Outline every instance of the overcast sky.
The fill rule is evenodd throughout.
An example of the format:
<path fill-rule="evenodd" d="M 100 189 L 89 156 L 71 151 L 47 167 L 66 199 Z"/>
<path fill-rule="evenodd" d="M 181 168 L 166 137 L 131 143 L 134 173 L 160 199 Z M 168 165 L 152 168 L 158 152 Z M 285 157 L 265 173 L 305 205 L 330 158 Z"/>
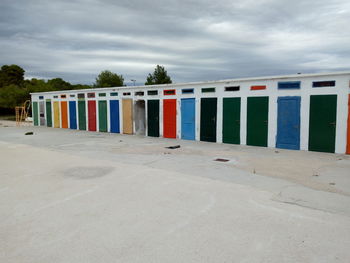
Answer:
<path fill-rule="evenodd" d="M 137 83 L 143 84 L 148 73 L 152 72 L 157 64 L 164 65 L 174 82 L 214 80 L 240 77 L 347 70 L 350 70 L 350 0 L 191 0 L 187 1 L 175 0 L 150 1 L 135 0 L 0 0 L 0 64 L 18 64 L 26 70 L 26 77 L 47 78 L 60 77 L 73 83 L 91 84 L 102 70 L 108 69 L 124 76 L 125 82 L 130 83 L 130 79 L 136 79 Z"/>

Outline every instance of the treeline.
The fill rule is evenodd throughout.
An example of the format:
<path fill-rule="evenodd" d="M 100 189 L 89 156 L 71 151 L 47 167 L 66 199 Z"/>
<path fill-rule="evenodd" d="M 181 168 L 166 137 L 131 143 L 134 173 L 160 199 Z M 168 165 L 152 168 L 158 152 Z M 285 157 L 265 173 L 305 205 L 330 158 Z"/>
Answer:
<path fill-rule="evenodd" d="M 60 78 L 55 78 L 47 80 L 33 78 L 29 80 L 24 79 L 25 70 L 17 65 L 3 65 L 0 70 L 0 114 L 13 114 L 16 106 L 22 105 L 25 101 L 30 99 L 30 93 L 39 92 L 44 92 L 62 90 L 71 90 L 95 88 L 124 86 L 124 80 L 123 76 L 107 70 L 103 71 L 98 75 L 94 84 L 90 85 L 72 84 Z M 161 84 L 172 83 L 172 81 L 164 67 L 157 65 L 153 73 L 148 74 L 145 85 Z"/>
<path fill-rule="evenodd" d="M 91 88 L 91 85 L 72 84 L 60 78 L 56 78 L 47 80 L 33 78 L 29 80 L 24 79 L 25 70 L 20 67 L 16 65 L 3 65 L 0 70 L 0 114 L 13 114 L 15 107 L 23 104 L 25 101 L 30 99 L 30 93 L 37 92 L 42 92 L 62 90 L 80 89 L 84 89 Z"/>

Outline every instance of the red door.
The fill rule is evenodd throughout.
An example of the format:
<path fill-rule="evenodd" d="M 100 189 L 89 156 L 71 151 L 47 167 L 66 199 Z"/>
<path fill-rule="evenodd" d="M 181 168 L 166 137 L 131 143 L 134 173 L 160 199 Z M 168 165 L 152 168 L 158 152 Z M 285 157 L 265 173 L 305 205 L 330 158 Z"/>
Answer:
<path fill-rule="evenodd" d="M 68 114 L 67 105 L 67 101 L 61 101 L 61 114 L 62 124 L 62 128 L 68 128 Z"/>
<path fill-rule="evenodd" d="M 94 101 L 90 100 L 89 102 L 88 100 L 88 130 L 91 131 L 96 131 L 96 101 Z"/>
<path fill-rule="evenodd" d="M 348 123 L 347 128 L 347 146 L 346 153 L 349 154 L 350 154 L 350 95 L 349 93 L 348 104 L 348 121 L 347 125 Z"/>
<path fill-rule="evenodd" d="M 166 138 L 176 138 L 176 99 L 167 99 L 163 100 L 163 136 Z"/>

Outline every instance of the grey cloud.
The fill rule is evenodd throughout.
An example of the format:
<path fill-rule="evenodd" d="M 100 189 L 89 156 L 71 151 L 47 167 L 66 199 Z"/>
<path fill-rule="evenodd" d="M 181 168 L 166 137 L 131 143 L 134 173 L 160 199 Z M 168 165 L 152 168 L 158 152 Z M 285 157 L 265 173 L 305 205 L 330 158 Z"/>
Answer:
<path fill-rule="evenodd" d="M 346 27 L 350 24 L 350 5 L 347 0 L 321 1 L 312 0 L 298 1 L 264 0 L 260 1 L 246 0 L 236 1 L 226 0 L 216 1 L 202 0 L 180 1 L 103 0 L 49 1 L 38 0 L 18 1 L 3 0 L 0 4 L 0 57 L 2 64 L 18 64 L 25 68 L 27 75 L 46 78 L 61 77 L 74 83 L 92 83 L 101 70 L 108 69 L 123 75 L 127 81 L 132 78 L 143 84 L 148 73 L 152 71 L 156 64 L 163 64 L 175 82 L 210 80 L 238 77 L 349 69 L 349 54 L 350 34 Z"/>

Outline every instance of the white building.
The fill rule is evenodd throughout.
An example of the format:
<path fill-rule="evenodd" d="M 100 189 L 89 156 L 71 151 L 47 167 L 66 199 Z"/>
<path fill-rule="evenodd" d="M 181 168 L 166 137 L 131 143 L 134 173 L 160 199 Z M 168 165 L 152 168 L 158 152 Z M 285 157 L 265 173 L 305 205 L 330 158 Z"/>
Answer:
<path fill-rule="evenodd" d="M 123 134 L 143 134 L 149 136 L 156 136 L 238 144 L 341 153 L 350 153 L 349 94 L 350 72 L 332 72 L 334 73 L 302 74 L 225 80 L 161 85 L 124 87 L 32 93 L 34 125 L 105 132 L 119 132 Z"/>

